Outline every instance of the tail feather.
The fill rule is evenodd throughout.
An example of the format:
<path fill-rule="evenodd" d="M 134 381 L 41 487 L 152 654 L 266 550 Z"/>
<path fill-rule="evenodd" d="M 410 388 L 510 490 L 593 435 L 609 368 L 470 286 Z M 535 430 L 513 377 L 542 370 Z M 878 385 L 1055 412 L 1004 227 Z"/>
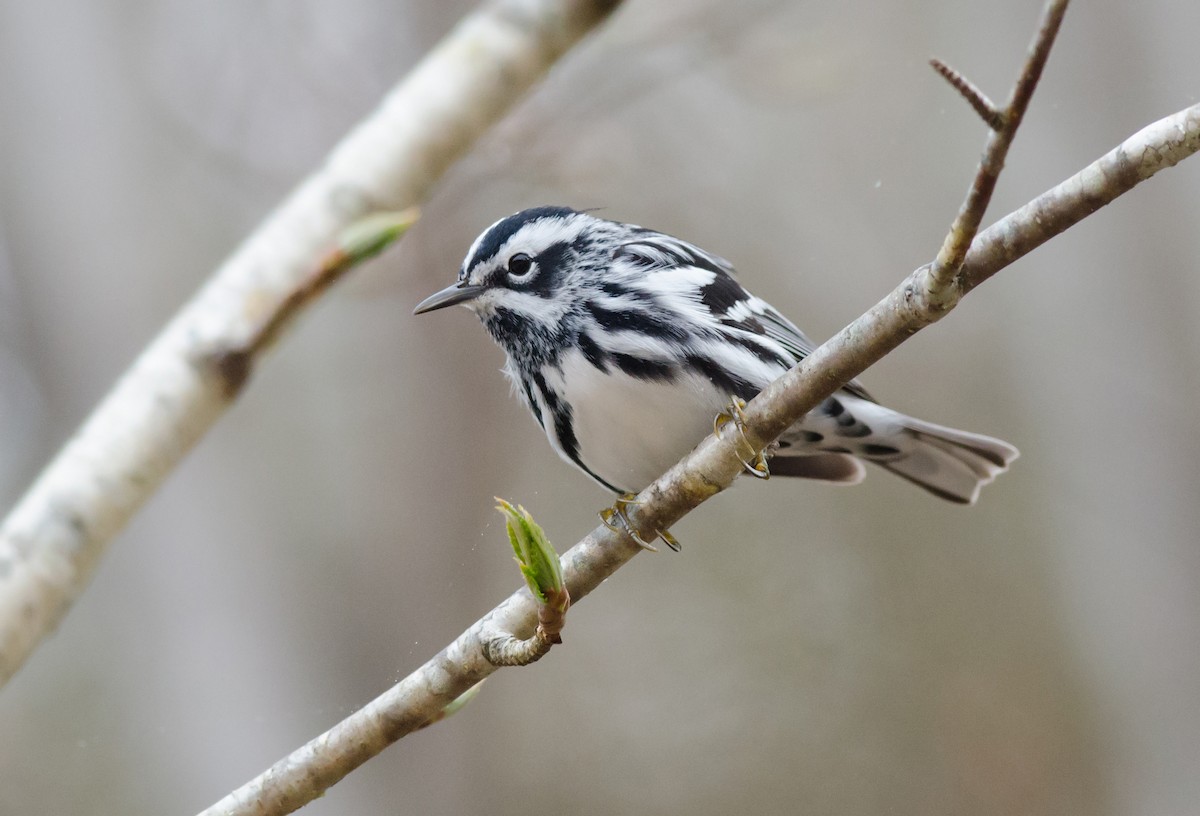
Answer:
<path fill-rule="evenodd" d="M 861 483 L 866 474 L 864 465 L 856 458 L 850 455 L 834 453 L 824 453 L 812 455 L 795 456 L 779 455 L 771 460 L 769 467 L 771 475 L 807 478 L 848 485 Z"/>
<path fill-rule="evenodd" d="M 963 504 L 972 504 L 977 500 L 980 489 L 1005 470 L 1019 454 L 1016 448 L 998 439 L 936 425 L 904 416 L 903 424 L 916 444 L 899 457 L 875 462 L 885 469 L 944 499 Z"/>
<path fill-rule="evenodd" d="M 770 465 L 776 475 L 809 477 L 853 484 L 862 478 L 862 461 L 871 462 L 945 500 L 962 504 L 974 504 L 982 487 L 1006 470 L 1019 453 L 1013 446 L 996 438 L 950 428 L 910 417 L 853 394 L 840 393 L 815 410 L 783 436 L 779 453 Z"/>

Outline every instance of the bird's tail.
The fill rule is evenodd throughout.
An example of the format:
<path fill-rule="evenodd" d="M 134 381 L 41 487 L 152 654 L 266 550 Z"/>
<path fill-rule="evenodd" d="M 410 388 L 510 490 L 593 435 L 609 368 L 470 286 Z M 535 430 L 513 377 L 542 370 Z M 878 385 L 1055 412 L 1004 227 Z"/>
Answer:
<path fill-rule="evenodd" d="M 887 457 L 866 456 L 868 460 L 944 499 L 961 504 L 974 504 L 981 488 L 1007 469 L 1009 465 L 1020 454 L 1015 447 L 999 439 L 946 427 L 898 414 L 896 416 L 910 440 L 900 455 Z"/>

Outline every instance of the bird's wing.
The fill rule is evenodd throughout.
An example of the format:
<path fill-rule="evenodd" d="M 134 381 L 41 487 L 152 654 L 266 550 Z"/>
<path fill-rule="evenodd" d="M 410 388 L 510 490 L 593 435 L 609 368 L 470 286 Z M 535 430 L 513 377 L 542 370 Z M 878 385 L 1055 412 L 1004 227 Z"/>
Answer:
<path fill-rule="evenodd" d="M 649 230 L 636 229 L 632 239 L 621 244 L 613 258 L 645 272 L 691 267 L 712 273 L 712 280 L 699 288 L 700 301 L 713 315 L 715 321 L 733 330 L 769 338 L 789 353 L 795 363 L 808 356 L 817 346 L 802 331 L 765 301 L 751 294 L 738 282 L 735 269 L 728 261 L 683 240 Z M 876 401 L 856 379 L 843 386 L 845 391 L 870 401 Z"/>
<path fill-rule="evenodd" d="M 765 335 L 786 349 L 795 356 L 797 362 L 806 357 L 818 346 L 790 321 L 762 299 L 748 293 L 744 308 L 751 313 L 764 330 Z M 843 390 L 869 401 L 876 402 L 857 379 L 853 379 L 843 386 Z"/>
<path fill-rule="evenodd" d="M 634 228 L 630 240 L 622 242 L 615 252 L 614 260 L 622 260 L 644 271 L 678 268 L 688 266 L 714 271 L 735 279 L 737 273 L 731 263 L 719 256 L 709 253 L 690 243 L 665 234 L 642 228 Z"/>

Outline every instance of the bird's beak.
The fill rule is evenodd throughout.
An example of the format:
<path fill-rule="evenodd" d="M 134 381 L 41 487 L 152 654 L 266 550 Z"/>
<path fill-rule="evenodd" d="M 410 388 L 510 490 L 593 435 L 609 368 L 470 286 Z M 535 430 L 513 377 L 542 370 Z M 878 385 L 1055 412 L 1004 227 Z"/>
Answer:
<path fill-rule="evenodd" d="M 464 303 L 475 298 L 485 291 L 486 287 L 477 285 L 469 285 L 464 280 L 436 293 L 419 303 L 414 310 L 413 315 L 421 314 L 454 305 Z"/>

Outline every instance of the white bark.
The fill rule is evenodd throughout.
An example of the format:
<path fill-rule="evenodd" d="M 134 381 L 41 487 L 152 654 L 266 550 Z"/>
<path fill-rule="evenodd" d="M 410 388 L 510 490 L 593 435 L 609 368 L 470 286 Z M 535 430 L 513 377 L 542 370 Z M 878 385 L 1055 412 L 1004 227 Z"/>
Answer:
<path fill-rule="evenodd" d="M 318 265 L 342 229 L 372 210 L 405 208 L 422 200 L 445 170 L 549 69 L 553 62 L 618 5 L 618 0 L 491 0 L 461 22 L 384 100 L 375 112 L 342 140 L 319 170 L 306 180 L 234 253 L 133 364 L 27 492 L 0 527 L 0 683 L 6 682 L 57 623 L 87 584 L 108 543 L 228 405 L 238 386 L 211 364 L 212 355 L 242 346 Z"/>

